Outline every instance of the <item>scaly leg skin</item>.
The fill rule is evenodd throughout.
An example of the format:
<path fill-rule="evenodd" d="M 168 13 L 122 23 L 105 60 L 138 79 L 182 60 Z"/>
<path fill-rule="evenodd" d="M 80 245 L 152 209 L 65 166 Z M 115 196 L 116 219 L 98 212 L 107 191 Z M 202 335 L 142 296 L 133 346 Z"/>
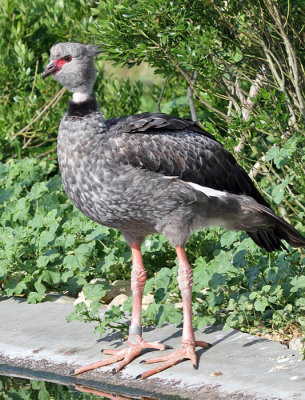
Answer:
<path fill-rule="evenodd" d="M 120 361 L 121 361 L 113 370 L 114 374 L 118 372 L 135 358 L 140 355 L 143 349 L 154 349 L 163 350 L 171 348 L 161 343 L 145 342 L 142 337 L 141 319 L 142 297 L 144 287 L 146 278 L 146 272 L 144 268 L 141 254 L 140 245 L 136 244 L 131 244 L 132 258 L 131 286 L 132 294 L 132 312 L 131 325 L 129 331 L 129 335 L 126 348 L 121 350 L 111 349 L 105 349 L 103 354 L 111 355 L 111 357 L 85 366 L 75 370 L 75 375 Z"/>
<path fill-rule="evenodd" d="M 143 379 L 150 376 L 167 369 L 185 359 L 189 359 L 192 361 L 193 367 L 197 369 L 197 357 L 195 353 L 195 347 L 197 346 L 205 348 L 209 348 L 211 345 L 202 341 L 196 341 L 195 338 L 192 325 L 192 290 L 193 276 L 192 269 L 187 259 L 185 251 L 183 247 L 176 247 L 179 270 L 178 271 L 178 278 L 179 288 L 181 292 L 183 305 L 183 322 L 182 345 L 180 349 L 163 356 L 150 359 L 144 361 L 148 364 L 158 362 L 162 362 L 162 364 L 152 369 L 145 372 L 137 377 Z"/>

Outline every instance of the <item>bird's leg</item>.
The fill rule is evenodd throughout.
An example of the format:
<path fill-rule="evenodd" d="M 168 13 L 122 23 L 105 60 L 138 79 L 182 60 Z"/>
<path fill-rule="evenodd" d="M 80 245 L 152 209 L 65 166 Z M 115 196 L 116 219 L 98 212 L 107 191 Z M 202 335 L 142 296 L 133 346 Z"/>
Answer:
<path fill-rule="evenodd" d="M 120 361 L 122 361 L 113 369 L 113 373 L 118 372 L 135 358 L 140 355 L 143 349 L 153 349 L 164 350 L 170 348 L 161 343 L 147 342 L 143 340 L 142 335 L 141 318 L 142 298 L 146 277 L 146 272 L 143 263 L 140 246 L 139 244 L 131 244 L 132 258 L 131 286 L 132 294 L 132 315 L 127 344 L 126 349 L 104 349 L 104 353 L 112 356 L 108 358 L 88 365 L 75 370 L 75 375 Z"/>
<path fill-rule="evenodd" d="M 148 371 L 144 372 L 141 376 L 142 379 L 162 371 L 176 364 L 185 359 L 190 359 L 194 367 L 197 368 L 197 357 L 195 353 L 195 347 L 198 346 L 205 348 L 209 348 L 211 346 L 207 343 L 202 341 L 196 341 L 192 325 L 192 294 L 193 274 L 192 269 L 187 259 L 185 251 L 183 247 L 176 247 L 176 250 L 178 262 L 178 281 L 183 303 L 183 322 L 182 345 L 180 349 L 163 356 L 146 360 L 146 363 L 164 362 L 162 364 Z"/>
<path fill-rule="evenodd" d="M 142 299 L 146 278 L 146 272 L 143 263 L 140 246 L 138 245 L 131 245 L 132 257 L 131 285 L 132 297 L 132 310 L 131 325 L 130 325 L 128 342 L 132 344 L 132 343 L 137 342 L 139 338 L 142 334 L 141 321 Z"/>

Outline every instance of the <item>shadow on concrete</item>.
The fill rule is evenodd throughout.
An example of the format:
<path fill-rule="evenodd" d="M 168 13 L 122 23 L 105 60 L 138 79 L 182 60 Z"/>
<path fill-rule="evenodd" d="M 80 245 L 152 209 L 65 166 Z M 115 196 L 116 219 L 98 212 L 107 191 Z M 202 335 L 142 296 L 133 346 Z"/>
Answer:
<path fill-rule="evenodd" d="M 243 345 L 243 347 L 247 347 L 260 343 L 265 343 L 270 341 L 267 339 L 262 338 L 260 339 L 255 339 Z"/>

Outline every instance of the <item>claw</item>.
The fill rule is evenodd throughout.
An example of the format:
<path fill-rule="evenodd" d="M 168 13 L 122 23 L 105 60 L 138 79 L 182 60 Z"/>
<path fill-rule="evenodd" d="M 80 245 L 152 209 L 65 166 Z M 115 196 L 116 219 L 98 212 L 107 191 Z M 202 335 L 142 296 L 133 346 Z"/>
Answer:
<path fill-rule="evenodd" d="M 173 347 L 169 345 L 165 345 L 165 350 L 173 349 Z"/>
<path fill-rule="evenodd" d="M 146 360 L 142 360 L 141 359 L 140 364 L 142 364 L 146 363 Z"/>
<path fill-rule="evenodd" d="M 117 373 L 116 368 L 113 368 L 111 371 L 112 374 L 115 375 Z"/>
<path fill-rule="evenodd" d="M 142 378 L 142 374 L 140 374 L 136 376 L 135 379 L 136 380 L 138 380 Z"/>
<path fill-rule="evenodd" d="M 195 341 L 195 346 L 201 347 L 207 349 L 211 347 L 212 347 L 212 345 L 206 342 L 202 341 Z"/>

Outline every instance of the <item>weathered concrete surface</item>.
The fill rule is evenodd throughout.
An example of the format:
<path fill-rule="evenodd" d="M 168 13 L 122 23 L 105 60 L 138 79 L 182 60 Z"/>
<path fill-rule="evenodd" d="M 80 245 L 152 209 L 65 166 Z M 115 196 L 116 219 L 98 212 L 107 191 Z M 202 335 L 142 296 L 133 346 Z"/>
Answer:
<path fill-rule="evenodd" d="M 100 352 L 102 348 L 117 348 L 123 345 L 119 334 L 109 334 L 102 340 L 93 334 L 93 324 L 84 324 L 76 321 L 68 324 L 65 319 L 72 310 L 74 305 L 49 302 L 31 305 L 20 299 L 0 299 L 0 362 L 5 365 L 0 366 L 0 372 L 11 366 L 11 371 L 22 371 L 23 375 L 45 374 L 44 379 L 49 373 L 49 379 L 55 374 L 69 383 L 80 383 L 96 387 L 108 385 L 112 387 L 125 387 L 124 392 L 152 393 L 158 398 L 162 398 L 166 395 L 177 395 L 183 398 L 211 399 L 250 399 L 269 400 L 274 399 L 305 400 L 305 364 L 297 352 L 289 350 L 284 346 L 277 343 L 232 330 L 225 332 L 214 327 L 209 327 L 196 332 L 196 338 L 210 343 L 214 346 L 207 350 L 198 349 L 199 369 L 193 370 L 190 361 L 186 361 L 143 381 L 132 379 L 152 366 L 140 364 L 140 361 L 156 355 L 156 352 L 147 353 L 135 360 L 117 375 L 111 375 L 112 365 L 75 377 L 71 376 L 71 370 L 76 367 L 96 361 L 105 357 Z M 163 342 L 177 349 L 180 345 L 181 329 L 170 326 L 143 331 L 145 340 Z"/>

